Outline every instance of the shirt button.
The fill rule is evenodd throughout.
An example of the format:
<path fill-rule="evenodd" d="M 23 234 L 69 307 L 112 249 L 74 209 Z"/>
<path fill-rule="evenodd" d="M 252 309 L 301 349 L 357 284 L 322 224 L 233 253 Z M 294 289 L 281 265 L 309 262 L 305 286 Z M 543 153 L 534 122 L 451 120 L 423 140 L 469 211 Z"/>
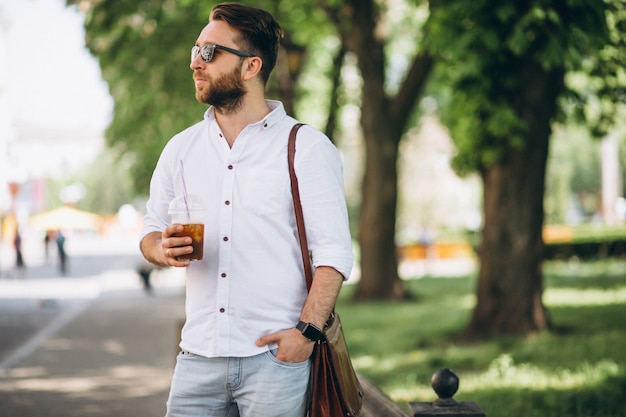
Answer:
<path fill-rule="evenodd" d="M 226 200 L 225 203 L 225 205 L 230 205 L 230 201 Z"/>
<path fill-rule="evenodd" d="M 230 170 L 234 169 L 233 168 L 233 165 L 228 165 L 227 169 L 228 168 Z"/>
<path fill-rule="evenodd" d="M 223 241 L 227 242 L 229 239 L 227 236 L 224 236 L 223 239 Z"/>
<path fill-rule="evenodd" d="M 225 311 L 225 309 L 224 308 L 220 308 L 219 312 L 220 310 L 220 313 L 224 313 Z"/>
<path fill-rule="evenodd" d="M 221 273 L 221 277 L 224 278 L 228 275 L 225 273 Z"/>

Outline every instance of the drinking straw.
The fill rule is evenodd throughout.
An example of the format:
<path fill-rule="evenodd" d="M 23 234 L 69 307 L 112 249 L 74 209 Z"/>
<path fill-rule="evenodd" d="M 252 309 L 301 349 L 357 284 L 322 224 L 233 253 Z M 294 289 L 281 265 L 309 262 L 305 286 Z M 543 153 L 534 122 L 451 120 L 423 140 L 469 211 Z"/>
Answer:
<path fill-rule="evenodd" d="M 190 219 L 190 212 L 188 202 L 188 198 L 187 189 L 185 181 L 184 168 L 182 158 L 180 161 L 179 159 L 180 165 L 180 170 L 183 187 L 183 197 L 186 209 L 186 210 L 188 221 L 192 221 Z"/>

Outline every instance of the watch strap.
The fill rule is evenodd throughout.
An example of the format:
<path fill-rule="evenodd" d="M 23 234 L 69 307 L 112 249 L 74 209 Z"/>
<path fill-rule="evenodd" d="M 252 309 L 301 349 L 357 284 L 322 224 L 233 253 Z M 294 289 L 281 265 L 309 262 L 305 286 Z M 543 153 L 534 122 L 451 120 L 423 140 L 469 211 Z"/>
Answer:
<path fill-rule="evenodd" d="M 310 340 L 316 342 L 320 339 L 322 335 L 322 331 L 316 326 L 310 323 L 299 321 L 296 327 L 302 334 L 304 336 Z"/>

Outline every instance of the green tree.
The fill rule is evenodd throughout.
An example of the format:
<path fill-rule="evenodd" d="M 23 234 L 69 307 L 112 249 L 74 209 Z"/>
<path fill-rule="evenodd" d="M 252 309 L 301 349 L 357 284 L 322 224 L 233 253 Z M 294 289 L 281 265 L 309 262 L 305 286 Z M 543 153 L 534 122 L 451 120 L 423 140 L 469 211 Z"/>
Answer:
<path fill-rule="evenodd" d="M 481 263 L 477 288 L 477 303 L 467 330 L 467 336 L 482 336 L 492 334 L 527 334 L 549 328 L 550 322 L 542 302 L 543 280 L 541 269 L 543 256 L 542 227 L 544 216 L 543 204 L 547 155 L 552 122 L 569 111 L 577 114 L 601 134 L 611 126 L 613 103 L 624 99 L 626 52 L 624 37 L 626 30 L 625 4 L 621 1 L 513 0 L 494 2 L 486 0 L 469 1 L 449 0 L 431 2 L 432 14 L 429 22 L 432 50 L 445 69 L 451 83 L 451 95 L 444 117 L 459 150 L 454 163 L 459 172 L 479 171 L 483 182 L 484 196 L 484 225 L 480 250 Z M 578 73 L 586 73 L 594 81 L 577 92 L 570 81 Z"/>
<path fill-rule="evenodd" d="M 106 150 L 101 153 L 99 158 L 79 175 L 76 179 L 82 181 L 86 188 L 86 194 L 81 202 L 81 207 L 88 211 L 104 215 L 116 214 L 122 205 L 134 202 L 134 194 L 132 191 L 132 179 L 130 174 L 131 170 L 128 167 L 129 163 L 122 158 L 116 158 L 110 150 Z"/>
<path fill-rule="evenodd" d="M 361 257 L 361 278 L 354 296 L 358 299 L 376 299 L 405 298 L 407 293 L 399 277 L 395 241 L 398 182 L 397 164 L 399 144 L 411 121 L 415 106 L 424 89 L 434 64 L 434 60 L 424 47 L 420 26 L 413 19 L 408 34 L 415 43 L 417 52 L 408 61 L 407 69 L 403 79 L 395 85 L 390 83 L 388 55 L 392 29 L 381 3 L 371 0 L 350 0 L 341 2 L 327 2 L 325 7 L 341 38 L 341 42 L 345 49 L 355 55 L 362 80 L 360 124 L 365 145 L 365 166 L 361 189 L 362 195 L 358 233 Z M 406 1 L 405 10 L 394 10 L 409 17 L 416 16 L 418 9 Z"/>

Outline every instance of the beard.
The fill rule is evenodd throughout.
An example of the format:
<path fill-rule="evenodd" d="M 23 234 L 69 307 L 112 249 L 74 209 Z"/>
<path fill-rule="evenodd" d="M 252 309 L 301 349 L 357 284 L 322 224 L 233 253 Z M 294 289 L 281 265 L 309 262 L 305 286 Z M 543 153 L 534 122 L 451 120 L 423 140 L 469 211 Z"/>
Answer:
<path fill-rule="evenodd" d="M 224 74 L 214 79 L 208 78 L 206 88 L 196 90 L 196 98 L 199 102 L 211 105 L 218 111 L 225 113 L 229 113 L 235 111 L 240 107 L 246 92 L 245 87 L 241 78 L 241 64 L 229 73 Z"/>

